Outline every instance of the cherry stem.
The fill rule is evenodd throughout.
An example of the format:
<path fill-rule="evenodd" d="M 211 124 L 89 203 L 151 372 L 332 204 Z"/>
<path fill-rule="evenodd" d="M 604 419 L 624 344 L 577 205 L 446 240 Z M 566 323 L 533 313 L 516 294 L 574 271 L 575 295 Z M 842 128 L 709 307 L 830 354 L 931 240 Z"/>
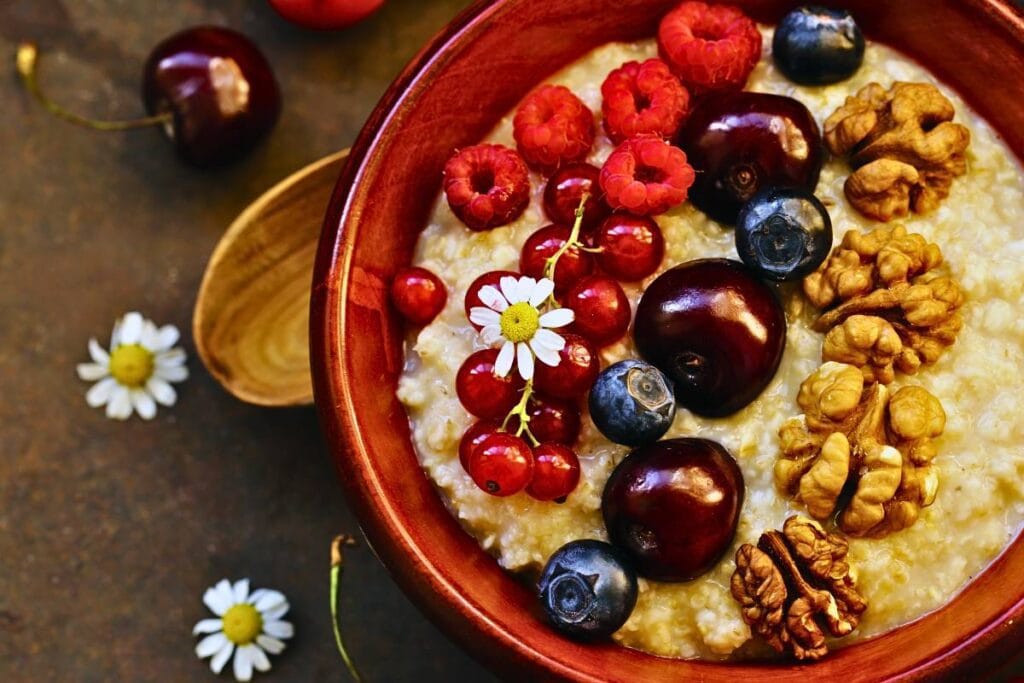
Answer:
<path fill-rule="evenodd" d="M 520 421 L 519 426 L 514 436 L 520 437 L 525 433 L 532 446 L 536 446 L 540 443 L 531 432 L 528 426 L 530 419 L 527 408 L 528 402 L 533 392 L 533 381 L 529 380 L 526 384 L 519 402 L 512 409 L 505 418 L 501 426 L 502 431 L 507 431 L 507 426 L 510 420 L 514 417 L 518 417 Z"/>
<path fill-rule="evenodd" d="M 338 612 L 338 599 L 339 583 L 343 568 L 343 558 L 341 550 L 341 545 L 356 546 L 356 541 L 354 537 L 343 534 L 333 538 L 331 546 L 330 593 L 330 604 L 333 632 L 337 648 L 351 676 L 357 683 L 361 683 L 362 680 L 347 651 L 340 630 Z"/>
<path fill-rule="evenodd" d="M 589 198 L 589 193 L 584 192 L 576 209 L 574 221 L 569 238 L 556 252 L 546 259 L 544 269 L 544 276 L 554 281 L 554 275 L 557 262 L 568 249 L 574 246 L 586 250 L 586 248 L 579 239 L 584 213 L 585 204 Z M 549 298 L 551 305 L 558 305 L 553 294 Z"/>
<path fill-rule="evenodd" d="M 17 70 L 26 89 L 52 114 L 73 124 L 101 131 L 119 131 L 143 128 L 167 124 L 173 120 L 173 113 L 169 111 L 156 115 L 131 120 L 111 121 L 90 119 L 71 112 L 50 99 L 41 91 L 37 79 L 37 68 L 39 53 L 38 46 L 29 42 L 24 42 L 18 46 L 16 57 Z"/>

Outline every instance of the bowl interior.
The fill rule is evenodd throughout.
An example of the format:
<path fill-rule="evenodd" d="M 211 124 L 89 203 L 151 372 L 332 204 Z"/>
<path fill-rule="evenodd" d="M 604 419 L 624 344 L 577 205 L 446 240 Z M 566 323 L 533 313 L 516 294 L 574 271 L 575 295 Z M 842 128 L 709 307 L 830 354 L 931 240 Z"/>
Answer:
<path fill-rule="evenodd" d="M 653 36 L 659 17 L 676 2 L 660 0 L 512 0 L 474 5 L 429 44 L 395 82 L 369 120 L 338 183 L 321 239 L 312 296 L 311 337 L 316 399 L 344 486 L 375 548 L 398 582 L 436 621 L 475 655 L 508 673 L 575 680 L 727 679 L 761 675 L 779 680 L 803 679 L 808 667 L 788 664 L 736 665 L 662 659 L 609 644 L 581 645 L 558 636 L 540 619 L 532 593 L 506 573 L 460 527 L 421 470 L 411 444 L 407 417 L 394 392 L 402 366 L 402 329 L 388 302 L 387 288 L 394 271 L 409 263 L 413 246 L 439 190 L 442 167 L 453 149 L 478 142 L 527 91 L 558 69 L 603 42 Z M 869 38 L 891 44 L 926 65 L 992 123 L 1020 159 L 1024 156 L 1024 108 L 1017 103 L 1017 84 L 1024 82 L 1024 23 L 1012 9 L 993 0 L 903 0 L 897 4 L 854 0 L 829 4 L 851 7 Z M 881 678 L 952 670 L 965 666 L 983 650 L 995 658 L 1012 647 L 1024 609 L 1024 547 L 1019 540 L 945 608 L 900 629 L 838 651 L 813 667 L 814 675 Z M 774 21 L 795 3 L 770 0 L 736 1 L 761 21 Z M 973 36 L 951 49 L 950 36 Z"/>

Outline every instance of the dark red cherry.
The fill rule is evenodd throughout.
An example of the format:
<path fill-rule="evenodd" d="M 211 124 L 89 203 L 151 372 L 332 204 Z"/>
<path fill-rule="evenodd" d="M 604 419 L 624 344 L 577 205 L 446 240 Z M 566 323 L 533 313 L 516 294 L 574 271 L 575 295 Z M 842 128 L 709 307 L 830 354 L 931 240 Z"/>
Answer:
<path fill-rule="evenodd" d="M 665 246 L 661 230 L 653 218 L 622 213 L 617 213 L 608 217 L 597 230 L 594 243 L 600 250 L 597 254 L 597 262 L 604 271 L 619 280 L 629 282 L 642 280 L 655 272 L 663 260 Z"/>
<path fill-rule="evenodd" d="M 569 446 L 573 445 L 579 436 L 581 425 L 579 408 L 575 403 L 567 400 L 545 396 L 534 392 L 528 401 L 527 409 L 530 419 L 528 426 L 535 439 L 541 442 L 552 442 Z M 517 417 L 513 417 L 508 424 L 508 431 L 513 434 L 517 432 L 520 423 Z"/>
<path fill-rule="evenodd" d="M 431 271 L 418 267 L 410 267 L 399 271 L 393 279 L 390 292 L 392 301 L 400 314 L 415 325 L 425 325 L 431 322 L 443 309 L 447 300 L 447 291 L 442 281 Z"/>
<path fill-rule="evenodd" d="M 461 402 L 469 413 L 480 418 L 502 420 L 519 400 L 519 395 L 524 386 L 524 382 L 514 370 L 504 377 L 497 376 L 494 371 L 494 366 L 498 353 L 498 349 L 485 349 L 471 354 L 461 366 L 456 376 L 456 391 Z"/>
<path fill-rule="evenodd" d="M 540 362 L 535 365 L 534 383 L 537 390 L 548 396 L 570 399 L 577 398 L 587 393 L 593 384 L 600 370 L 600 360 L 595 347 L 589 340 L 577 334 L 569 333 L 561 333 L 566 343 L 559 353 L 560 361 L 558 365 L 553 367 Z"/>
<path fill-rule="evenodd" d="M 602 511 L 610 542 L 631 556 L 640 575 L 658 581 L 688 581 L 712 569 L 733 542 L 744 497 L 744 483 L 742 473 L 730 453 L 718 443 L 704 439 L 680 438 L 661 441 L 635 449 L 614 470 L 607 481 L 602 498 Z"/>
<path fill-rule="evenodd" d="M 571 229 L 562 225 L 549 225 L 541 228 L 528 237 L 523 246 L 521 254 L 520 269 L 523 274 L 538 279 L 544 277 L 547 259 L 554 255 L 570 238 Z M 593 271 L 594 260 L 591 254 L 581 250 L 578 246 L 571 246 L 559 258 L 554 270 L 555 293 L 562 293 L 581 279 Z"/>
<path fill-rule="evenodd" d="M 603 347 L 616 341 L 624 335 L 629 327 L 631 312 L 629 301 L 620 285 L 612 278 L 606 275 L 599 274 L 589 276 L 578 282 L 562 299 L 563 305 L 573 310 L 575 315 L 572 329 L 590 340 L 598 347 Z"/>
<path fill-rule="evenodd" d="M 754 400 L 768 384 L 778 368 L 785 344 L 786 324 L 784 311 L 773 291 L 741 262 L 725 259 L 702 259 L 684 263 L 663 273 L 648 286 L 638 303 L 634 334 L 639 353 L 672 379 L 679 403 L 697 414 L 716 417 L 733 413 Z"/>
<path fill-rule="evenodd" d="M 187 29 L 168 38 L 155 47 L 148 58 L 143 71 L 143 99 L 148 112 L 153 115 L 169 112 L 174 116 L 165 129 L 183 159 L 196 166 L 214 166 L 232 161 L 245 153 L 264 137 L 277 121 L 281 106 L 280 93 L 269 63 L 255 45 L 240 33 L 221 27 L 204 26 Z"/>
<path fill-rule="evenodd" d="M 459 458 L 464 470 L 469 473 L 469 460 L 472 453 L 486 438 L 493 434 L 501 431 L 501 423 L 496 420 L 479 420 L 471 425 L 466 431 L 460 441 L 459 448 Z"/>
<path fill-rule="evenodd" d="M 543 443 L 533 448 L 534 464 L 532 478 L 526 489 L 527 494 L 538 500 L 562 502 L 577 486 L 580 476 L 580 464 L 576 454 L 570 447 L 557 443 Z"/>
<path fill-rule="evenodd" d="M 709 95 L 699 102 L 678 134 L 676 142 L 685 152 L 696 173 L 696 180 L 689 191 L 689 197 L 697 207 L 716 220 L 733 226 L 742 205 L 761 189 L 770 186 L 799 187 L 813 193 L 817 183 L 823 160 L 821 136 L 814 118 L 803 104 L 790 97 L 742 91 Z"/>
<path fill-rule="evenodd" d="M 496 433 L 485 439 L 472 453 L 469 460 L 469 474 L 479 488 L 492 495 L 502 497 L 512 495 L 524 489 L 531 481 L 533 470 L 533 454 L 528 444 L 521 438 L 505 433 Z"/>
<path fill-rule="evenodd" d="M 464 309 L 468 321 L 471 309 L 474 307 L 487 307 L 479 298 L 479 292 L 482 287 L 489 285 L 494 287 L 500 290 L 500 281 L 502 277 L 513 277 L 518 280 L 521 274 L 510 271 L 499 270 L 497 271 L 490 271 L 476 278 L 467 289 L 464 301 Z M 481 326 L 470 323 L 477 329 L 481 329 Z"/>
<path fill-rule="evenodd" d="M 553 173 L 546 184 L 543 196 L 543 203 L 545 214 L 554 223 L 569 226 L 574 224 L 576 210 L 584 193 L 588 193 L 589 197 L 584 206 L 584 212 L 581 229 L 587 232 L 598 225 L 611 210 L 605 203 L 599 183 L 600 169 L 585 163 L 573 163 L 562 167 Z"/>

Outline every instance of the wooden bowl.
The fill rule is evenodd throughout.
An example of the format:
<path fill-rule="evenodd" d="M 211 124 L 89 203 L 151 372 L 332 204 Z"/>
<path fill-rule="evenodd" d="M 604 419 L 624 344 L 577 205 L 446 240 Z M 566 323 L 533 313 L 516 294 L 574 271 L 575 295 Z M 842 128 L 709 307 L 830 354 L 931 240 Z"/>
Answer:
<path fill-rule="evenodd" d="M 540 619 L 532 592 L 501 569 L 458 524 L 420 468 L 411 443 L 408 420 L 394 393 L 403 362 L 401 324 L 388 302 L 387 288 L 394 271 L 410 262 L 412 249 L 439 190 L 443 165 L 453 149 L 478 142 L 523 95 L 557 69 L 604 42 L 653 36 L 659 18 L 676 0 L 511 0 L 478 3 L 461 15 L 424 48 L 385 94 L 357 141 L 334 194 L 319 244 L 311 306 L 311 355 L 316 403 L 347 495 L 376 551 L 404 590 L 446 631 L 470 652 L 508 677 L 580 681 L 741 680 L 804 681 L 810 675 L 831 680 L 877 680 L 959 674 L 1002 662 L 1022 644 L 1024 608 L 1024 543 L 1019 539 L 944 608 L 903 627 L 837 651 L 816 664 L 719 663 L 663 659 L 610 644 L 582 645 L 559 636 Z M 868 0 L 828 3 L 851 7 L 869 38 L 892 45 L 929 67 L 995 127 L 1019 158 L 1024 156 L 1024 107 L 1019 103 L 1024 75 L 1024 21 L 1010 6 L 995 0 L 905 0 L 883 3 Z M 771 0 L 738 0 L 757 20 L 773 22 L 796 3 Z"/>

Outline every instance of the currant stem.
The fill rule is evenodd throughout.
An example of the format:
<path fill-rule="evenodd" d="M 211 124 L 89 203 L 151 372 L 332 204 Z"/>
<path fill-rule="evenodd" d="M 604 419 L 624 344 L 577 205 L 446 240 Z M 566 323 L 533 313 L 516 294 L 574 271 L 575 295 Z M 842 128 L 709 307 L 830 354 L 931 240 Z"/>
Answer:
<path fill-rule="evenodd" d="M 330 593 L 330 604 L 333 632 L 337 648 L 351 676 L 357 683 L 361 683 L 362 680 L 347 651 L 340 630 L 338 615 L 338 594 L 340 577 L 343 569 L 343 558 L 341 550 L 342 545 L 355 546 L 356 542 L 355 538 L 342 534 L 333 539 L 331 546 Z"/>
<path fill-rule="evenodd" d="M 527 408 L 528 402 L 533 392 L 533 381 L 529 380 L 526 384 L 519 402 L 512 409 L 505 418 L 501 426 L 502 431 L 507 431 L 507 426 L 512 417 L 518 417 L 520 421 L 519 427 L 516 432 L 515 436 L 521 436 L 525 433 L 532 446 L 536 446 L 540 443 L 531 432 L 528 426 L 530 419 Z"/>
<path fill-rule="evenodd" d="M 55 116 L 71 123 L 96 130 L 107 131 L 120 131 L 150 127 L 167 124 L 173 120 L 173 113 L 168 111 L 160 114 L 131 120 L 113 121 L 90 119 L 71 112 L 50 99 L 41 91 L 37 78 L 37 69 L 39 53 L 38 47 L 34 43 L 24 42 L 17 47 L 16 60 L 17 70 L 25 87 L 33 97 Z"/>
<path fill-rule="evenodd" d="M 589 193 L 584 192 L 576 209 L 574 221 L 569 238 L 556 252 L 546 259 L 544 270 L 544 276 L 554 281 L 555 268 L 559 259 L 570 248 L 574 246 L 585 250 L 586 248 L 579 239 L 584 213 L 584 208 L 586 203 L 589 198 Z M 549 298 L 552 304 L 556 304 L 553 295 Z"/>

